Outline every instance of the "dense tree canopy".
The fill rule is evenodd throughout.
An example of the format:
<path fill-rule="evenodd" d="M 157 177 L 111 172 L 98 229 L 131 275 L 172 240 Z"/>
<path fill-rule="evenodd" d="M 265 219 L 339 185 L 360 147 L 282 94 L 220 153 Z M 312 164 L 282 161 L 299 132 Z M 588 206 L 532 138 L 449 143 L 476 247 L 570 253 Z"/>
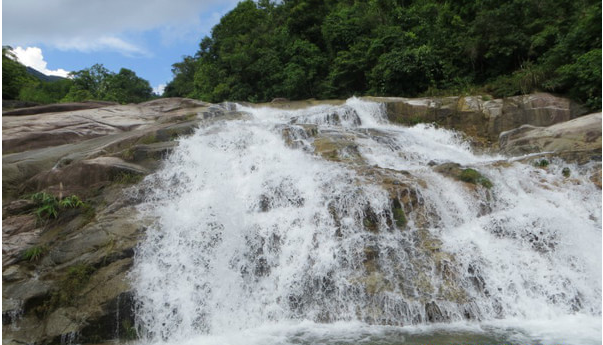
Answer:
<path fill-rule="evenodd" d="M 540 90 L 562 93 L 586 104 L 592 109 L 601 109 L 601 2 L 592 0 L 490 0 L 486 1 L 398 0 L 285 0 L 278 2 L 245 0 L 225 16 L 201 42 L 199 52 L 173 65 L 174 78 L 166 88 L 166 95 L 196 97 L 212 102 L 227 100 L 266 101 L 274 97 L 301 98 L 347 97 L 356 94 L 399 96 L 433 95 L 450 93 L 485 92 L 498 96 L 508 96 Z"/>
<path fill-rule="evenodd" d="M 26 67 L 18 62 L 16 57 L 12 52 L 11 46 L 2 46 L 2 99 L 17 99 L 20 91 L 25 85 L 35 82 L 35 78 L 31 76 L 27 73 Z"/>
<path fill-rule="evenodd" d="M 101 63 L 93 66 L 70 74 L 70 78 L 53 81 L 45 81 L 37 78 L 28 73 L 26 67 L 19 63 L 9 47 L 5 46 L 3 50 L 3 61 L 2 65 L 3 79 L 3 99 L 19 100 L 45 104 L 50 103 L 92 100 L 102 100 L 123 103 L 138 103 L 151 99 L 153 95 L 149 82 L 137 76 L 133 71 L 123 68 L 117 73 L 110 72 Z"/>
<path fill-rule="evenodd" d="M 112 101 L 124 104 L 127 103 L 137 103 L 149 100 L 152 96 L 152 89 L 148 81 L 136 76 L 135 72 L 128 69 L 123 68 L 116 74 L 108 70 L 101 64 L 96 64 L 89 68 L 70 73 L 73 84 L 64 99 L 67 101 L 79 101 L 91 99 L 98 100 Z"/>

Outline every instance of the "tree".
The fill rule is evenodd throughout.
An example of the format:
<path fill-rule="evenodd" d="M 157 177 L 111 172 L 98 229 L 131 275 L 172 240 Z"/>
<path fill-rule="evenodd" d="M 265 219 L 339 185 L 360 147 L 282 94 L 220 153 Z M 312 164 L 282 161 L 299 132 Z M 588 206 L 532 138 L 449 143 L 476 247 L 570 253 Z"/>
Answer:
<path fill-rule="evenodd" d="M 164 91 L 164 97 L 192 97 L 194 90 L 194 78 L 197 66 L 197 62 L 198 60 L 191 56 L 184 56 L 182 62 L 174 63 L 172 66 L 173 80 L 168 83 Z"/>
<path fill-rule="evenodd" d="M 73 84 L 63 101 L 101 100 L 118 102 L 123 104 L 128 103 L 136 103 L 148 100 L 152 97 L 152 89 L 149 82 L 139 77 L 132 71 L 128 69 L 122 68 L 118 74 L 111 72 L 101 64 L 96 64 L 89 68 L 71 73 L 70 76 L 73 80 Z"/>
<path fill-rule="evenodd" d="M 96 64 L 91 67 L 78 71 L 71 72 L 69 76 L 73 81 L 73 85 L 68 93 L 65 97 L 64 101 L 71 101 L 98 100 L 103 100 L 106 93 L 106 80 L 110 75 L 112 73 L 101 64 Z"/>
<path fill-rule="evenodd" d="M 21 88 L 19 95 L 20 100 L 33 102 L 47 104 L 60 102 L 67 94 L 72 86 L 73 82 L 69 79 L 60 79 L 60 80 L 48 82 L 40 81 L 34 83 L 30 83 Z"/>
<path fill-rule="evenodd" d="M 134 72 L 123 67 L 118 74 L 109 74 L 101 84 L 103 86 L 104 94 L 102 98 L 103 100 L 112 101 L 124 104 L 127 103 L 139 103 L 148 100 L 152 97 L 152 89 L 148 81 L 138 77 Z"/>
<path fill-rule="evenodd" d="M 2 99 L 18 99 L 19 93 L 20 91 L 25 85 L 36 82 L 35 78 L 27 73 L 26 67 L 17 61 L 17 59 L 10 46 L 2 46 Z"/>
<path fill-rule="evenodd" d="M 496 96 L 506 96 L 542 90 L 558 92 L 584 103 L 593 110 L 601 109 L 601 66 L 598 60 L 601 50 L 601 2 L 593 0 L 491 0 L 487 1 L 395 0 L 309 0 L 257 1 L 246 0 L 241 2 L 214 27 L 210 36 L 203 39 L 195 56 L 174 64 L 174 79 L 168 86 L 166 95 L 191 96 L 212 102 L 228 100 L 267 101 L 274 97 L 303 98 L 311 97 L 324 98 L 366 94 L 405 96 L 464 93 L 469 91 L 490 92 Z"/>

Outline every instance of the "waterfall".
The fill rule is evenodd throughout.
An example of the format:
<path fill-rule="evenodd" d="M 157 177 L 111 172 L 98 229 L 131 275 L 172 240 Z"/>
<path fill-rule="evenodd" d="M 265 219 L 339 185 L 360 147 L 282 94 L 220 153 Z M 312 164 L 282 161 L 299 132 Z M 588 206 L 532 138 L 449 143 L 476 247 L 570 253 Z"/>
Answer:
<path fill-rule="evenodd" d="M 362 339 L 390 339 L 392 345 L 417 332 L 437 332 L 443 327 L 461 328 L 472 334 L 488 328 L 490 340 L 552 342 L 556 341 L 601 342 L 601 192 L 589 180 L 592 167 L 573 165 L 554 160 L 545 168 L 497 156 L 476 154 L 458 133 L 428 125 L 404 127 L 388 123 L 382 105 L 353 98 L 339 106 L 322 105 L 299 110 L 236 106 L 245 116 L 238 120 L 208 122 L 187 138 L 182 139 L 163 169 L 143 181 L 148 194 L 139 211 L 154 220 L 137 250 L 132 276 L 137 304 L 137 325 L 143 343 L 192 344 L 267 343 L 358 343 Z M 459 181 L 451 172 L 470 168 L 479 172 L 482 184 Z M 555 325 L 577 324 L 590 327 L 576 335 Z M 518 329 L 512 335 L 499 333 L 499 329 Z M 562 168 L 571 169 L 571 178 L 564 176 Z"/>

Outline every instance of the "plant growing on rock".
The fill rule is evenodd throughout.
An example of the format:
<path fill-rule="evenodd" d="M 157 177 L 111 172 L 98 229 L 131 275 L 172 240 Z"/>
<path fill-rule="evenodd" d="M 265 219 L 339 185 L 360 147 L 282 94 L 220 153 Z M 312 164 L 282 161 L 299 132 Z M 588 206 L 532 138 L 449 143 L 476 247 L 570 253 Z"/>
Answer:
<path fill-rule="evenodd" d="M 548 167 L 550 163 L 547 159 L 542 159 L 534 163 L 536 167 L 544 168 Z"/>
<path fill-rule="evenodd" d="M 565 166 L 562 170 L 562 175 L 567 178 L 570 177 L 571 173 L 571 172 L 570 168 L 566 167 Z"/>
<path fill-rule="evenodd" d="M 39 260 L 39 259 L 47 253 L 48 249 L 46 246 L 35 246 L 28 249 L 23 252 L 22 257 L 25 260 L 30 261 L 30 262 Z"/>
<path fill-rule="evenodd" d="M 44 192 L 40 192 L 32 195 L 31 199 L 36 203 L 37 207 L 35 212 L 39 219 L 46 218 L 57 218 L 58 214 L 58 207 L 59 207 L 57 198 L 50 194 Z"/>
<path fill-rule="evenodd" d="M 468 167 L 467 169 L 462 170 L 459 176 L 459 179 L 464 182 L 475 184 L 479 184 L 489 189 L 493 186 L 492 182 L 487 178 L 477 171 Z"/>
<path fill-rule="evenodd" d="M 115 175 L 112 179 L 115 183 L 122 184 L 136 184 L 140 182 L 144 177 L 144 175 L 138 173 L 127 171 L 121 171 Z"/>
<path fill-rule="evenodd" d="M 88 283 L 95 270 L 93 266 L 81 263 L 72 266 L 68 268 L 66 274 L 58 283 L 58 289 L 53 292 L 49 299 L 45 301 L 42 305 L 38 306 L 35 311 L 38 315 L 40 317 L 47 315 L 52 311 L 60 307 L 69 306 L 73 306 L 76 302 L 76 297 Z"/>
<path fill-rule="evenodd" d="M 39 219 L 43 219 L 58 218 L 60 211 L 65 209 L 86 207 L 86 205 L 78 196 L 73 195 L 60 199 L 51 194 L 43 192 L 32 194 L 31 200 L 35 202 L 37 207 L 35 213 Z"/>

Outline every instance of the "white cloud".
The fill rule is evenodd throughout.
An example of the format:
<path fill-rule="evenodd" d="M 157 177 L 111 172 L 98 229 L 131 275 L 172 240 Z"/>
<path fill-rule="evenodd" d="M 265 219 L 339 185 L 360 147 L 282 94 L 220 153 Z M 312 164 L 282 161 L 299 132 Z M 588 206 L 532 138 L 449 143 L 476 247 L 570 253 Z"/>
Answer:
<path fill-rule="evenodd" d="M 57 41 L 54 45 L 61 50 L 74 50 L 84 52 L 109 51 L 114 51 L 130 57 L 135 56 L 150 56 L 151 54 L 146 50 L 133 44 L 127 42 L 117 37 L 107 36 L 102 36 L 92 40 L 88 40 L 80 38 L 75 38 Z"/>
<path fill-rule="evenodd" d="M 26 47 L 24 50 L 22 47 L 18 47 L 13 50 L 18 60 L 24 65 L 35 69 L 47 75 L 51 75 L 64 77 L 68 76 L 69 72 L 63 69 L 51 70 L 47 69 L 47 63 L 44 59 L 41 48 L 35 47 Z"/>
<path fill-rule="evenodd" d="M 30 46 L 42 44 L 63 49 L 86 51 L 95 51 L 110 49 L 129 55 L 146 54 L 146 49 L 140 43 L 139 33 L 156 29 L 163 30 L 162 35 L 170 38 L 165 41 L 176 40 L 199 40 L 203 34 L 208 34 L 208 23 L 214 19 L 205 18 L 208 13 L 224 12 L 234 7 L 239 0 L 127 0 L 88 0 L 84 1 L 74 0 L 4 0 L 2 4 L 3 24 L 3 44 Z"/>
<path fill-rule="evenodd" d="M 160 84 L 153 88 L 153 93 L 154 93 L 160 96 L 163 95 L 166 85 L 167 84 Z"/>

